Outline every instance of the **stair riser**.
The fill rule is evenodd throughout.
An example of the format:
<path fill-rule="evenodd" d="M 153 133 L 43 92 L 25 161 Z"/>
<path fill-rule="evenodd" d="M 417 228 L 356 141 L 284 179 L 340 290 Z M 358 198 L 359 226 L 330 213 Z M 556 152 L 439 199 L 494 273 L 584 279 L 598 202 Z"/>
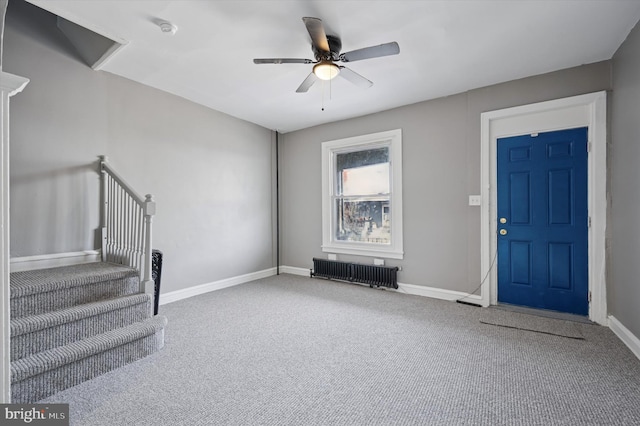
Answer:
<path fill-rule="evenodd" d="M 161 349 L 164 343 L 164 328 L 167 322 L 164 316 L 151 317 L 153 297 L 140 292 L 139 273 L 133 269 L 108 263 L 95 263 L 12 273 L 10 290 L 11 326 L 11 392 L 14 403 L 33 403 L 60 391 L 140 359 Z"/>
<path fill-rule="evenodd" d="M 70 307 L 86 303 L 90 303 L 117 297 L 134 294 L 139 292 L 139 279 L 136 277 L 126 277 L 120 279 L 88 284 L 41 293 L 33 294 L 22 297 L 11 298 L 10 304 L 11 318 L 17 318 L 40 314 Z"/>
<path fill-rule="evenodd" d="M 11 362 L 38 352 L 65 345 L 72 342 L 142 321 L 150 317 L 151 301 L 147 302 L 121 308 L 84 318 L 80 318 L 74 321 L 57 325 L 41 330 L 11 337 Z"/>
<path fill-rule="evenodd" d="M 11 384 L 12 398 L 12 403 L 33 403 L 58 392 L 145 357 L 161 349 L 164 341 L 164 328 L 155 333 L 131 342 L 59 367 L 15 383 Z"/>

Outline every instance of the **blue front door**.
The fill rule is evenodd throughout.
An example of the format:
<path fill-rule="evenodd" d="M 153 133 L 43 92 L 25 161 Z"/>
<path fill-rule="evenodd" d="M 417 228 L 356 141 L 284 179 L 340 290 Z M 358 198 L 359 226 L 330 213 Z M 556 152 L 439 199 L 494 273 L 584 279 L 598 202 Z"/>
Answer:
<path fill-rule="evenodd" d="M 587 163 L 587 128 L 572 129 L 497 139 L 497 146 L 498 284 L 498 302 L 584 315 L 588 315 L 588 250 Z"/>

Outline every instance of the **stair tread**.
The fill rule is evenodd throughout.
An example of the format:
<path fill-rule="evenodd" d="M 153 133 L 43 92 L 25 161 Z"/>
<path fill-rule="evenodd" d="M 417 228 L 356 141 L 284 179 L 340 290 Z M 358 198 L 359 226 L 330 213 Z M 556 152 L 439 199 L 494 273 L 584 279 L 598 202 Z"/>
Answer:
<path fill-rule="evenodd" d="M 100 282 L 138 276 L 138 270 L 121 265 L 104 262 L 93 262 L 83 264 L 26 271 L 14 272 L 10 274 L 10 298 L 16 298 L 38 293 L 46 292 L 64 288 L 70 288 Z"/>
<path fill-rule="evenodd" d="M 41 314 L 11 319 L 10 324 L 12 338 L 13 337 L 53 327 L 62 324 L 76 321 L 110 311 L 120 309 L 139 304 L 146 303 L 152 299 L 151 295 L 141 293 L 129 295 L 111 299 L 78 305 L 71 307 Z"/>
<path fill-rule="evenodd" d="M 18 382 L 56 368 L 107 350 L 145 337 L 155 333 L 164 328 L 167 323 L 166 316 L 155 316 L 144 321 L 71 343 L 64 346 L 58 347 L 34 354 L 28 357 L 11 362 L 11 371 L 12 383 Z"/>

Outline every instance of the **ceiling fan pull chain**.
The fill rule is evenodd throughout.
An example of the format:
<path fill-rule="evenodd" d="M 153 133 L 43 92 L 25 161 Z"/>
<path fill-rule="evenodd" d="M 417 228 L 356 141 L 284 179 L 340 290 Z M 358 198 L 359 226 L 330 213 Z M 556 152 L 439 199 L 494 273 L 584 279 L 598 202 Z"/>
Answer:
<path fill-rule="evenodd" d="M 333 79 L 329 80 L 329 100 L 332 100 L 332 80 Z"/>

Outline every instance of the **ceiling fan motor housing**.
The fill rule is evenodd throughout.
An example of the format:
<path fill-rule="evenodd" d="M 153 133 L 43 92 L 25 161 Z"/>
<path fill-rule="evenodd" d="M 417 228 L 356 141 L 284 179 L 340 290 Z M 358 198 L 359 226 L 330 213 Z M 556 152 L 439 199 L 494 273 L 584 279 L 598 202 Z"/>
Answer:
<path fill-rule="evenodd" d="M 342 44 L 340 38 L 336 36 L 328 35 L 326 36 L 330 51 L 328 52 L 318 50 L 316 46 L 312 44 L 312 47 L 316 60 L 321 61 L 339 61 L 339 54 L 342 48 Z"/>

